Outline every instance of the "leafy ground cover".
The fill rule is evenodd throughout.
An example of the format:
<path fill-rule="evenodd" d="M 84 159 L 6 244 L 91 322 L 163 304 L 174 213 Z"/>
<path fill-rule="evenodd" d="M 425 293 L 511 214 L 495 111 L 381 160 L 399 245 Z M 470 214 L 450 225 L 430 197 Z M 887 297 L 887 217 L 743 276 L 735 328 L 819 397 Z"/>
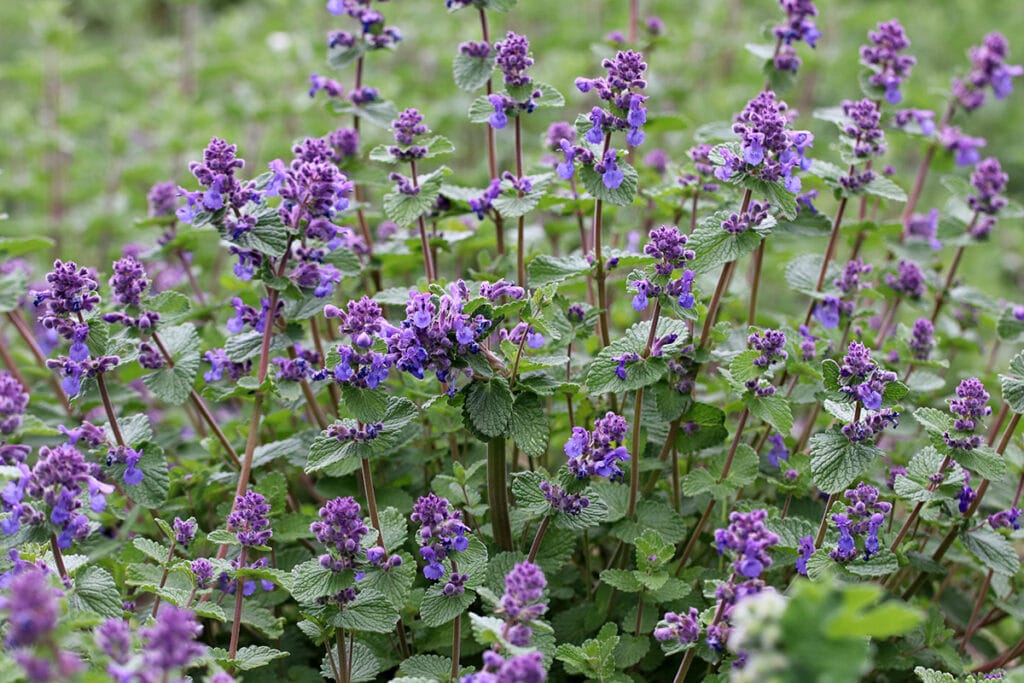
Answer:
<path fill-rule="evenodd" d="M 75 111 L 76 73 L 109 79 L 89 60 L 63 65 L 77 35 L 89 40 L 137 20 L 139 10 L 42 3 L 37 15 L 2 9 L 37 32 L 15 39 L 26 55 L 45 45 L 39 65 L 13 59 L 7 71 L 21 87 L 43 86 L 37 118 L 19 101 L 3 103 L 4 120 L 34 133 L 2 143 L 36 162 L 6 168 L 10 232 L 0 239 L 0 443 L 2 680 L 180 680 L 496 681 L 591 680 L 966 681 L 1013 676 L 1024 647 L 1019 596 L 1022 457 L 1016 429 L 1024 409 L 1024 314 L 1013 275 L 1021 207 L 1012 197 L 1016 66 L 1006 36 L 1015 19 L 952 6 L 982 28 L 962 52 L 916 51 L 917 35 L 896 19 L 788 0 L 728 24 L 748 39 L 689 44 L 687 58 L 714 55 L 720 95 L 674 100 L 680 44 L 720 14 L 702 7 L 690 21 L 631 2 L 614 16 L 622 30 L 584 36 L 564 7 L 546 34 L 536 3 L 495 0 L 402 3 L 333 0 L 294 11 L 269 33 L 278 4 L 144 6 L 153 25 L 175 25 L 175 40 L 148 46 L 123 94 L 135 106 L 160 73 L 176 94 L 111 125 L 112 97 L 101 93 Z M 318 62 L 294 41 L 329 26 Z M 250 56 L 236 37 L 264 34 L 267 55 Z M 106 221 L 135 212 L 130 229 Z"/>

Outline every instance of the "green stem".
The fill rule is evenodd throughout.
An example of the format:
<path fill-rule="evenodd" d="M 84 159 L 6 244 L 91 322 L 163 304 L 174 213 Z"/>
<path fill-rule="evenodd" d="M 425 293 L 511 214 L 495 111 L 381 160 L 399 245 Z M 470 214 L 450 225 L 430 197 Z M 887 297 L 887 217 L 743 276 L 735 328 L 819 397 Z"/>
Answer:
<path fill-rule="evenodd" d="M 170 550 L 164 566 L 162 576 L 158 587 L 158 591 L 164 588 L 169 572 L 170 567 L 169 566 L 174 557 L 176 542 L 173 538 L 170 549 Z M 155 599 L 151 615 L 154 619 L 156 617 L 161 600 L 161 596 L 158 594 Z"/>
<path fill-rule="evenodd" d="M 491 515 L 493 537 L 495 541 L 503 550 L 510 551 L 514 550 L 514 543 L 510 523 L 506 474 L 506 454 L 505 439 L 501 437 L 491 439 L 488 443 L 487 462 L 487 477 L 488 499 Z"/>

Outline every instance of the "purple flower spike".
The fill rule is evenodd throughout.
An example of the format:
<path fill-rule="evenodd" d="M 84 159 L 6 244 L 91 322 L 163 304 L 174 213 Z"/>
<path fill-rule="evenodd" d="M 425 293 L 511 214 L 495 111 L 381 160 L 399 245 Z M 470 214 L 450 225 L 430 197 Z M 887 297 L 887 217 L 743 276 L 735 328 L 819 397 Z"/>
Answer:
<path fill-rule="evenodd" d="M 767 518 L 767 510 L 757 509 L 747 513 L 731 512 L 729 518 L 730 522 L 727 528 L 715 530 L 715 539 L 719 554 L 727 550 L 736 554 L 734 568 L 737 573 L 748 578 L 756 578 L 773 563 L 767 552 L 768 548 L 778 543 L 779 539 L 776 535 L 768 530 L 764 523 Z"/>
<path fill-rule="evenodd" d="M 354 567 L 361 548 L 362 539 L 370 531 L 362 518 L 360 505 L 351 497 L 339 497 L 328 501 L 319 511 L 320 520 L 311 524 L 310 529 L 320 543 L 335 551 L 336 555 L 327 554 L 320 558 L 321 565 L 335 572 Z"/>
<path fill-rule="evenodd" d="M 270 506 L 263 495 L 252 491 L 248 491 L 236 499 L 235 509 L 227 518 L 228 529 L 235 532 L 239 542 L 244 546 L 266 546 L 273 534 L 268 517 L 270 510 Z"/>
<path fill-rule="evenodd" d="M 628 429 L 627 420 L 609 411 L 605 416 L 595 421 L 594 429 L 589 431 L 581 427 L 573 428 L 571 437 L 564 447 L 564 452 L 569 459 L 568 470 L 580 479 L 593 475 L 610 478 L 614 480 L 620 479 L 625 475 L 618 463 L 630 459 L 630 454 L 622 444 Z"/>
<path fill-rule="evenodd" d="M 691 607 L 688 613 L 683 615 L 672 612 L 667 612 L 659 625 L 654 629 L 653 636 L 660 642 L 677 642 L 681 644 L 695 643 L 699 638 L 701 629 L 698 609 Z"/>
<path fill-rule="evenodd" d="M 448 500 L 431 493 L 424 497 L 420 497 L 414 505 L 410 520 L 420 525 L 418 536 L 421 547 L 419 552 L 427 564 L 424 570 L 424 577 L 435 581 L 443 577 L 445 572 L 442 562 L 453 552 L 461 552 L 469 547 L 469 539 L 465 536 L 469 530 L 462 520 L 462 512 L 452 508 Z"/>
<path fill-rule="evenodd" d="M 886 101 L 890 104 L 899 104 L 902 100 L 901 85 L 909 76 L 917 60 L 911 55 L 899 54 L 909 47 L 910 43 L 903 28 L 897 20 L 881 22 L 877 25 L 877 30 L 869 31 L 868 36 L 871 44 L 862 46 L 860 52 L 862 62 L 875 69 L 868 78 L 871 84 L 884 89 Z"/>
<path fill-rule="evenodd" d="M 202 632 L 202 627 L 194 614 L 189 610 L 167 605 L 157 612 L 156 623 L 151 627 L 140 629 L 140 637 L 146 645 L 143 657 L 145 665 L 149 670 L 166 678 L 168 673 L 186 667 L 196 659 L 206 654 L 206 646 L 195 640 Z"/>
<path fill-rule="evenodd" d="M 983 437 L 974 433 L 978 426 L 981 418 L 991 415 L 993 409 L 987 405 L 990 397 L 981 381 L 976 378 L 968 378 L 961 381 L 956 390 L 956 398 L 950 401 L 950 411 L 955 417 L 953 434 L 950 430 L 943 433 L 943 439 L 950 448 L 970 451 L 982 445 Z"/>

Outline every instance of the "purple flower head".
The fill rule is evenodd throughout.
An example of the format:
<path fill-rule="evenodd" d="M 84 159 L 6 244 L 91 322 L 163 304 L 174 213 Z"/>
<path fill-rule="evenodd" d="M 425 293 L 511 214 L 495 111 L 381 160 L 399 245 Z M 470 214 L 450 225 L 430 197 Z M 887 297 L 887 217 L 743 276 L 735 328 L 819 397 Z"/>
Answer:
<path fill-rule="evenodd" d="M 811 18 L 817 16 L 818 12 L 812 0 L 779 0 L 779 4 L 786 14 L 786 22 L 774 28 L 773 33 L 784 45 L 790 45 L 795 42 L 804 41 L 813 48 L 816 47 L 816 41 L 821 35 Z"/>
<path fill-rule="evenodd" d="M 139 633 L 142 640 L 146 645 L 143 657 L 146 668 L 153 673 L 165 675 L 173 670 L 186 668 L 196 659 L 206 654 L 206 646 L 195 640 L 202 632 L 202 627 L 193 612 L 167 604 L 157 612 L 156 622 L 153 626 L 140 629 Z"/>
<path fill-rule="evenodd" d="M 927 241 L 929 245 L 933 250 L 938 251 L 942 246 L 941 242 L 937 239 L 936 234 L 938 229 L 939 217 L 939 213 L 937 209 L 931 208 L 928 214 L 913 214 L 908 220 L 905 226 L 904 235 L 909 238 L 913 238 Z"/>
<path fill-rule="evenodd" d="M 637 311 L 642 311 L 646 309 L 649 303 L 648 298 L 652 296 L 656 297 L 661 294 L 662 288 L 646 279 L 640 279 L 629 283 L 627 287 L 635 292 L 632 302 L 633 309 Z"/>
<path fill-rule="evenodd" d="M 752 361 L 755 366 L 766 369 L 775 363 L 785 361 L 789 353 L 785 351 L 786 337 L 782 330 L 766 329 L 760 333 L 754 332 L 747 338 L 747 343 L 750 348 L 761 352 L 760 356 Z"/>
<path fill-rule="evenodd" d="M 813 554 L 815 550 L 813 536 L 806 536 L 798 539 L 798 556 L 796 560 L 796 571 L 801 575 L 808 576 L 807 566 L 807 562 Z"/>
<path fill-rule="evenodd" d="M 617 157 L 617 150 L 611 147 L 604 155 L 601 161 L 595 164 L 594 169 L 602 175 L 602 181 L 606 188 L 613 190 L 618 188 L 622 183 L 624 179 L 624 173 L 618 168 Z"/>
<path fill-rule="evenodd" d="M 536 620 L 547 611 L 547 605 L 543 602 L 544 590 L 547 584 L 546 579 L 540 568 L 527 561 L 515 563 L 513 568 L 505 577 L 505 591 L 500 600 L 500 612 L 508 622 L 518 623 Z"/>
<path fill-rule="evenodd" d="M 328 134 L 327 139 L 328 143 L 333 149 L 337 158 L 342 161 L 357 155 L 359 151 L 359 132 L 352 128 L 340 128 Z"/>
<path fill-rule="evenodd" d="M 883 133 L 880 127 L 881 116 L 878 104 L 873 100 L 867 98 L 857 101 L 843 101 L 842 106 L 843 113 L 850 119 L 842 127 L 843 133 L 851 140 L 852 152 L 859 159 L 865 159 L 881 156 L 886 150 Z"/>
<path fill-rule="evenodd" d="M 649 231 L 649 240 L 644 246 L 644 254 L 660 260 L 655 266 L 656 272 L 661 275 L 670 275 L 674 270 L 685 267 L 686 263 L 693 260 L 696 256 L 695 251 L 686 247 L 689 240 L 688 236 L 680 231 L 678 227 L 664 225 Z"/>
<path fill-rule="evenodd" d="M 801 353 L 803 360 L 808 361 L 813 360 L 817 353 L 816 342 L 819 338 L 811 333 L 806 325 L 800 325 L 798 329 L 801 338 L 800 345 Z"/>
<path fill-rule="evenodd" d="M 470 199 L 469 204 L 471 209 L 476 215 L 479 220 L 483 220 L 487 212 L 491 210 L 493 206 L 493 202 L 501 195 L 501 180 L 497 178 L 491 180 L 488 186 L 484 191 L 482 195 Z"/>
<path fill-rule="evenodd" d="M 338 330 L 342 334 L 348 334 L 355 345 L 361 348 L 368 348 L 372 346 L 374 338 L 381 333 L 383 323 L 382 310 L 376 302 L 364 295 L 361 299 L 349 301 L 344 311 L 330 304 L 324 307 L 324 317 L 340 319 Z"/>
<path fill-rule="evenodd" d="M 815 306 L 814 312 L 814 316 L 821 324 L 825 329 L 833 329 L 839 326 L 842 309 L 842 301 L 836 297 L 827 296 Z"/>
<path fill-rule="evenodd" d="M 923 317 L 916 320 L 911 331 L 911 337 L 908 344 L 915 359 L 921 361 L 926 361 L 935 346 L 934 335 L 934 326 L 928 318 Z"/>
<path fill-rule="evenodd" d="M 982 443 L 982 437 L 974 433 L 981 418 L 991 415 L 993 409 L 987 405 L 990 397 L 981 381 L 976 378 L 968 378 L 961 381 L 956 390 L 956 397 L 950 401 L 950 411 L 955 417 L 953 432 L 947 431 L 943 433 L 943 438 L 946 444 L 951 448 L 969 451 L 979 447 Z"/>
<path fill-rule="evenodd" d="M 667 170 L 668 164 L 670 160 L 668 155 L 663 149 L 654 149 L 644 156 L 643 161 L 645 165 L 653 170 L 660 175 L 664 175 Z"/>
<path fill-rule="evenodd" d="M 556 121 L 548 127 L 545 138 L 545 145 L 549 150 L 558 151 L 561 147 L 561 143 L 564 139 L 569 145 L 573 145 L 576 141 L 577 134 L 574 126 L 568 122 L 564 121 Z"/>
<path fill-rule="evenodd" d="M 751 229 L 756 228 L 768 218 L 768 211 L 770 207 L 767 202 L 762 202 L 754 201 L 749 204 L 748 210 L 740 214 L 733 212 L 724 220 L 721 226 L 723 230 L 732 234 L 739 234 Z"/>
<path fill-rule="evenodd" d="M 204 353 L 204 359 L 211 364 L 211 369 L 203 374 L 204 380 L 210 382 L 222 380 L 226 372 L 229 380 L 236 380 L 246 375 L 251 371 L 252 361 L 236 362 L 231 360 L 223 348 L 215 348 Z"/>
<path fill-rule="evenodd" d="M 960 166 L 967 166 L 977 164 L 980 159 L 980 149 L 986 145 L 987 141 L 983 138 L 977 138 L 964 135 L 958 127 L 945 125 L 939 131 L 938 138 L 939 144 L 949 151 L 953 152 L 956 164 Z"/>
<path fill-rule="evenodd" d="M 1002 34 L 994 32 L 985 36 L 982 45 L 970 48 L 971 68 L 965 79 L 953 79 L 953 94 L 959 104 L 967 111 L 972 111 L 983 105 L 985 97 L 984 88 L 991 86 L 993 93 L 997 99 L 1003 99 L 1012 92 L 1012 79 L 1024 74 L 1024 66 L 1005 64 L 1009 54 L 1008 42 Z"/>
<path fill-rule="evenodd" d="M 769 437 L 768 441 L 772 446 L 767 456 L 769 462 L 773 467 L 780 468 L 780 461 L 787 461 L 791 451 L 786 447 L 783 434 L 776 433 Z"/>
<path fill-rule="evenodd" d="M 204 589 L 209 587 L 213 581 L 214 567 L 210 561 L 204 558 L 200 558 L 190 562 L 190 569 L 195 578 L 198 589 Z"/>
<path fill-rule="evenodd" d="M 503 72 L 505 84 L 516 87 L 522 87 L 528 85 L 532 79 L 526 74 L 526 70 L 535 62 L 529 55 L 529 42 L 525 36 L 509 31 L 505 40 L 495 43 L 494 48 L 496 52 L 496 65 Z"/>
<path fill-rule="evenodd" d="M 336 555 L 327 554 L 320 558 L 321 565 L 335 572 L 355 567 L 357 557 L 360 551 L 363 537 L 370 531 L 362 518 L 360 505 L 351 497 L 339 497 L 327 501 L 319 510 L 319 520 L 310 525 L 310 529 L 318 541 L 334 551 Z"/>
<path fill-rule="evenodd" d="M 522 287 L 506 281 L 503 278 L 495 282 L 485 282 L 480 285 L 480 295 L 486 298 L 491 302 L 495 302 L 504 296 L 516 300 L 522 299 L 525 295 L 525 291 Z"/>
<path fill-rule="evenodd" d="M 22 422 L 22 418 L 29 402 L 29 394 L 17 379 L 7 371 L 0 371 L 0 434 L 10 434 L 19 428 Z"/>
<path fill-rule="evenodd" d="M 197 524 L 194 518 L 183 520 L 175 516 L 173 523 L 173 529 L 175 536 L 175 543 L 180 546 L 187 547 L 191 543 L 195 536 L 197 531 Z"/>
<path fill-rule="evenodd" d="M 813 145 L 813 135 L 806 131 L 789 131 L 788 104 L 777 99 L 774 92 L 766 90 L 748 102 L 743 111 L 737 115 L 733 130 L 741 139 L 742 156 L 737 157 L 725 147 L 720 150 L 725 160 L 725 165 L 716 168 L 715 175 L 719 180 L 729 180 L 736 171 L 759 178 L 767 182 L 782 182 L 786 190 L 794 194 L 800 193 L 801 185 L 799 178 L 793 174 L 795 170 L 808 170 L 811 161 L 805 157 L 805 150 Z"/>
<path fill-rule="evenodd" d="M 935 112 L 930 110 L 908 109 L 903 109 L 896 112 L 893 118 L 893 124 L 897 127 L 903 129 L 907 127 L 909 123 L 914 123 L 924 136 L 930 136 L 936 131 L 935 116 Z"/>
<path fill-rule="evenodd" d="M 476 673 L 467 675 L 460 679 L 460 683 L 542 683 L 548 678 L 543 666 L 543 654 L 538 651 L 531 651 L 524 654 L 512 656 L 506 659 L 493 650 L 485 650 L 483 654 L 484 665 L 482 670 Z M 457 0 L 447 0 L 452 3 Z"/>
<path fill-rule="evenodd" d="M 94 640 L 99 648 L 116 664 L 127 664 L 131 656 L 132 638 L 131 627 L 128 621 L 120 618 L 108 618 L 94 630 Z"/>
<path fill-rule="evenodd" d="M 589 431 L 581 427 L 574 427 L 570 438 L 566 443 L 563 450 L 568 458 L 569 471 L 580 479 L 594 475 L 613 479 L 620 479 L 625 475 L 617 463 L 630 459 L 630 454 L 622 444 L 628 429 L 628 424 L 624 418 L 609 411 L 605 416 L 595 421 L 594 429 Z"/>
<path fill-rule="evenodd" d="M 47 641 L 57 625 L 60 609 L 57 599 L 60 593 L 50 585 L 46 572 L 32 565 L 26 565 L 24 569 L 13 576 L 7 586 L 7 595 L 0 598 L 0 611 L 7 613 L 7 622 L 8 626 L 4 643 L 7 648 L 23 648 Z"/>
<path fill-rule="evenodd" d="M 878 23 L 877 30 L 868 31 L 869 44 L 860 48 L 861 61 L 873 71 L 868 79 L 871 84 L 885 90 L 885 99 L 890 104 L 897 104 L 902 101 L 901 83 L 908 78 L 917 60 L 914 56 L 899 54 L 911 45 L 903 28 L 897 20 Z"/>
<path fill-rule="evenodd" d="M 228 530 L 234 531 L 240 543 L 244 546 L 266 546 L 273 534 L 268 516 L 270 512 L 270 506 L 263 495 L 250 490 L 237 498 L 235 504 L 233 512 L 228 515 L 227 522 Z"/>
<path fill-rule="evenodd" d="M 236 156 L 237 147 L 221 139 L 213 137 L 204 151 L 202 162 L 192 162 L 189 166 L 190 171 L 205 191 L 200 192 L 197 201 L 205 211 L 219 211 L 227 205 L 235 209 L 240 209 L 250 200 L 250 194 L 235 176 L 236 172 L 244 167 L 244 161 Z"/>
<path fill-rule="evenodd" d="M 463 523 L 461 511 L 453 510 L 448 500 L 431 493 L 424 497 L 420 497 L 414 505 L 410 520 L 420 525 L 418 536 L 421 547 L 419 552 L 427 564 L 424 570 L 424 577 L 435 581 L 444 576 L 445 570 L 442 562 L 453 552 L 467 550 L 470 540 L 465 536 L 469 528 Z"/>
<path fill-rule="evenodd" d="M 593 144 L 601 143 L 606 133 L 622 130 L 627 130 L 626 141 L 630 147 L 641 145 L 645 137 L 642 127 L 647 122 L 646 95 L 641 94 L 647 84 L 643 77 L 647 65 L 641 53 L 628 50 L 618 52 L 614 58 L 603 60 L 602 65 L 607 71 L 606 77 L 594 79 L 578 78 L 575 84 L 580 91 L 586 93 L 592 90 L 603 100 L 609 103 L 609 111 L 594 107 L 590 116 L 593 127 L 587 134 L 587 140 Z"/>
<path fill-rule="evenodd" d="M 579 515 L 590 503 L 589 499 L 581 494 L 569 494 L 556 484 L 553 484 L 546 481 L 542 481 L 539 486 L 545 499 L 552 509 L 574 516 Z"/>
<path fill-rule="evenodd" d="M 979 162 L 971 176 L 971 183 L 978 193 L 968 197 L 968 203 L 971 209 L 979 213 L 990 215 L 994 215 L 1007 205 L 1007 200 L 1001 195 L 1005 190 L 1009 178 L 1007 174 L 1003 172 L 998 159 L 990 157 Z"/>
<path fill-rule="evenodd" d="M 885 283 L 899 295 L 912 300 L 920 299 L 924 295 L 926 287 L 924 275 L 919 266 L 913 261 L 901 259 L 898 265 L 896 275 L 886 274 Z"/>
<path fill-rule="evenodd" d="M 852 259 L 845 264 L 842 274 L 834 280 L 835 286 L 844 294 L 844 298 L 856 298 L 856 296 L 862 288 L 869 285 L 869 283 L 862 282 L 861 277 L 872 272 L 873 266 L 865 263 L 859 259 Z"/>
<path fill-rule="evenodd" d="M 1012 507 L 1009 509 L 1000 511 L 989 516 L 987 521 L 993 529 L 1007 528 L 1015 531 L 1020 529 L 1019 519 L 1022 513 L 1020 509 L 1016 507 Z"/>
<path fill-rule="evenodd" d="M 768 530 L 764 523 L 767 518 L 767 511 L 763 509 L 756 509 L 746 513 L 736 512 L 730 513 L 728 527 L 715 531 L 715 540 L 719 555 L 728 550 L 735 553 L 734 570 L 743 577 L 756 578 L 773 563 L 766 549 L 778 543 L 779 537 Z"/>
<path fill-rule="evenodd" d="M 491 55 L 491 48 L 490 44 L 484 41 L 468 41 L 459 44 L 459 49 L 460 53 L 475 59 L 485 59 Z"/>
<path fill-rule="evenodd" d="M 178 194 L 176 185 L 172 182 L 155 183 L 150 189 L 147 195 L 148 215 L 152 218 L 160 218 L 175 215 Z"/>
<path fill-rule="evenodd" d="M 316 96 L 318 92 L 322 91 L 330 98 L 339 98 L 343 96 L 344 92 L 344 87 L 337 80 L 324 76 L 320 75 L 314 72 L 309 76 L 310 87 L 308 93 L 311 98 Z M 339 43 L 343 42 L 344 38 L 339 35 L 332 38 L 332 42 Z"/>
<path fill-rule="evenodd" d="M 699 638 L 701 629 L 698 609 L 691 607 L 688 613 L 683 615 L 668 611 L 653 632 L 654 638 L 660 642 L 676 642 L 683 645 L 696 642 Z"/>
<path fill-rule="evenodd" d="M 842 426 L 841 431 L 850 441 L 856 443 L 872 441 L 875 436 L 887 428 L 898 426 L 900 414 L 891 408 L 883 408 L 869 414 L 864 419 Z M 877 398 L 870 394 L 866 400 L 870 403 Z"/>
<path fill-rule="evenodd" d="M 71 339 L 78 328 L 77 315 L 81 312 L 91 311 L 100 302 L 100 297 L 94 293 L 99 289 L 95 273 L 92 269 L 80 268 L 75 262 L 55 260 L 52 271 L 46 275 L 47 289 L 33 292 L 35 307 L 43 306 L 39 320 L 45 328 L 55 330 L 66 339 Z"/>
<path fill-rule="evenodd" d="M 399 114 L 398 118 L 392 121 L 392 129 L 394 132 L 394 138 L 397 144 L 403 147 L 409 147 L 415 144 L 416 138 L 429 132 L 429 128 L 423 123 L 424 118 L 420 112 L 414 108 L 408 108 Z"/>
<path fill-rule="evenodd" d="M 831 518 L 839 530 L 840 536 L 837 548 L 830 553 L 830 557 L 839 562 L 846 562 L 857 556 L 857 544 L 856 539 L 863 536 L 864 560 L 879 552 L 880 547 L 878 535 L 881 526 L 893 506 L 889 503 L 878 500 L 879 494 L 878 489 L 865 483 L 860 483 L 856 489 L 847 490 L 844 495 L 849 502 L 845 514 L 834 514 Z"/>
<path fill-rule="evenodd" d="M 349 196 L 354 190 L 354 184 L 344 175 L 332 161 L 307 161 L 300 157 L 293 160 L 288 167 L 279 190 L 283 202 L 279 209 L 279 214 L 283 222 L 289 225 L 298 225 L 303 221 L 311 221 L 320 217 L 331 218 L 339 211 L 343 211 L 349 207 Z"/>

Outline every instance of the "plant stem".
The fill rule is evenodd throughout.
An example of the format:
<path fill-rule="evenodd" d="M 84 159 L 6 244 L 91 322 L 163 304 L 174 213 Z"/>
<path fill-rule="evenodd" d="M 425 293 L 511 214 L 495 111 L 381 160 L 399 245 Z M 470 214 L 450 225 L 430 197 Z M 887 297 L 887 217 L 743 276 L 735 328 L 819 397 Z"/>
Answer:
<path fill-rule="evenodd" d="M 434 265 L 432 261 L 431 252 L 429 242 L 427 235 L 425 219 L 421 213 L 417 220 L 418 224 L 426 276 L 429 284 L 435 281 L 436 275 Z M 415 160 L 410 160 L 411 178 L 414 187 L 418 187 L 418 180 Z"/>
<path fill-rule="evenodd" d="M 673 683 L 683 683 L 693 660 L 696 650 L 696 645 L 687 650 L 674 679 L 673 678 Z"/>
<path fill-rule="evenodd" d="M 170 563 L 174 558 L 174 553 L 176 545 L 176 541 L 172 539 L 170 550 L 164 566 L 161 579 L 157 590 L 163 589 L 166 583 L 167 578 L 169 574 Z M 151 613 L 151 617 L 155 618 L 157 614 L 159 606 L 161 602 L 161 597 L 158 593 L 155 598 L 153 608 Z"/>
<path fill-rule="evenodd" d="M 341 683 L 348 683 L 350 676 L 350 669 L 346 651 L 344 629 L 340 628 L 336 632 L 338 656 L 340 661 L 340 665 L 342 677 Z"/>
<path fill-rule="evenodd" d="M 736 262 L 732 261 L 723 266 L 721 273 L 710 303 L 702 330 L 699 347 L 704 348 L 707 344 L 710 334 L 711 329 L 715 322 L 722 297 L 730 279 Z"/>
<path fill-rule="evenodd" d="M 639 0 L 630 0 L 629 5 L 628 43 L 634 46 L 637 44 L 639 16 Z"/>
<path fill-rule="evenodd" d="M 542 520 L 538 528 L 530 548 L 528 556 L 528 561 L 532 563 L 535 561 L 544 536 L 550 523 L 551 517 L 546 515 Z"/>
<path fill-rule="evenodd" d="M 13 312 L 6 312 L 6 317 L 15 328 L 33 356 L 41 367 L 46 368 L 46 358 L 32 334 L 25 324 L 20 315 Z M 47 371 L 47 374 L 55 395 L 60 402 L 65 413 L 70 417 L 74 414 L 70 405 L 67 394 L 52 372 Z"/>
<path fill-rule="evenodd" d="M 22 386 L 26 393 L 30 392 L 30 387 L 18 368 L 17 364 L 10 354 L 6 344 L 0 341 L 0 357 L 10 373 Z"/>
<path fill-rule="evenodd" d="M 383 530 L 379 518 L 372 475 L 372 471 L 368 459 L 364 457 L 360 462 L 363 484 L 367 501 L 367 506 L 373 527 L 378 533 L 378 545 L 386 550 L 383 538 Z"/>
<path fill-rule="evenodd" d="M 241 578 L 236 577 L 234 617 L 231 630 L 228 659 L 232 659 L 236 658 L 241 622 L 242 602 L 244 593 L 243 582 Z M 239 568 L 244 567 L 246 558 L 246 547 L 242 546 L 239 554 L 238 563 Z"/>
<path fill-rule="evenodd" d="M 117 444 L 121 446 L 126 446 L 124 439 L 117 421 L 117 418 L 112 405 L 102 372 L 96 374 L 97 385 L 107 417 Z"/>
<path fill-rule="evenodd" d="M 453 683 L 458 680 L 460 668 L 461 642 L 461 613 L 455 617 L 453 624 L 452 653 L 451 680 Z M 452 573 L 454 574 L 458 571 L 456 561 L 451 559 Z"/>
<path fill-rule="evenodd" d="M 837 494 L 833 493 L 829 495 L 816 537 L 815 542 L 815 549 L 820 548 L 824 540 L 828 525 L 829 512 L 837 498 Z"/>
<path fill-rule="evenodd" d="M 969 641 L 979 626 L 977 622 L 980 611 L 984 604 L 993 575 L 993 570 L 989 569 L 978 594 L 972 613 L 957 651 L 962 655 Z"/>
<path fill-rule="evenodd" d="M 697 209 L 698 205 L 699 189 L 695 189 L 691 202 L 691 207 L 690 226 L 689 233 L 692 234 L 696 228 L 697 218 Z"/>
<path fill-rule="evenodd" d="M 517 232 L 517 274 L 519 285 L 525 288 L 527 286 L 525 266 L 525 246 L 524 242 L 525 216 L 525 215 L 518 216 Z M 523 176 L 523 158 L 521 134 L 521 125 L 522 117 L 517 115 L 514 119 L 514 146 L 517 177 L 521 183 Z M 519 197 L 524 196 L 521 188 L 518 192 Z"/>
<path fill-rule="evenodd" d="M 495 541 L 503 550 L 510 551 L 514 550 L 514 543 L 510 524 L 506 472 L 506 454 L 505 439 L 501 437 L 491 439 L 488 443 L 487 458 L 487 482 L 488 494 L 492 523 L 492 531 Z"/>
<path fill-rule="evenodd" d="M 575 180 L 575 175 L 569 179 L 569 183 L 573 198 L 576 203 L 574 210 L 580 237 L 580 245 L 581 253 L 585 255 L 589 252 L 588 243 L 583 213 L 577 204 L 580 199 Z M 595 305 L 594 281 L 589 271 L 586 276 L 587 294 L 587 301 L 591 306 Z"/>
<path fill-rule="evenodd" d="M 847 203 L 847 197 L 843 196 L 838 204 L 824 258 L 820 269 L 815 291 L 820 293 L 823 289 L 829 265 L 835 253 L 843 217 Z M 816 300 L 812 299 L 804 321 L 805 325 L 809 324 L 816 305 Z M 851 173 L 854 171 L 851 166 Z"/>
<path fill-rule="evenodd" d="M 592 240 L 595 252 L 597 293 L 599 310 L 599 324 L 601 348 L 608 346 L 610 342 L 609 315 L 605 282 L 606 277 L 602 252 L 603 212 L 603 203 L 602 199 L 596 199 L 592 224 L 593 239 Z M 611 133 L 605 135 L 603 149 L 606 153 L 610 146 Z"/>
<path fill-rule="evenodd" d="M 63 558 L 63 556 L 58 544 L 56 535 L 51 532 L 50 541 L 50 545 L 56 567 L 63 582 L 67 585 L 70 580 Z"/>
<path fill-rule="evenodd" d="M 489 124 L 485 126 L 486 132 L 486 142 L 488 157 L 488 166 L 489 176 L 491 180 L 498 178 L 496 147 L 494 130 Z M 505 250 L 503 220 L 499 214 L 495 213 L 496 245 L 498 256 L 503 255 Z M 487 16 L 485 9 L 481 7 L 479 12 L 482 40 L 491 46 Z M 485 85 L 487 95 L 493 94 L 492 79 L 488 78 Z"/>
<path fill-rule="evenodd" d="M 640 472 L 639 473 L 640 450 L 642 445 L 640 439 L 641 423 L 644 388 L 640 387 L 635 393 L 634 400 L 634 408 L 631 463 L 630 491 L 627 515 L 630 519 L 634 515 L 638 496 Z M 650 356 L 657 333 L 661 307 L 660 298 L 656 299 L 648 336 L 645 348 L 642 354 L 642 359 L 646 359 Z"/>
<path fill-rule="evenodd" d="M 935 323 L 945 302 L 947 293 L 950 289 L 955 279 L 956 272 L 964 254 L 965 246 L 959 246 L 956 252 L 942 289 L 936 295 L 935 303 L 930 317 L 931 323 Z M 975 213 L 975 217 L 971 224 L 973 226 L 977 218 L 977 213 Z"/>
<path fill-rule="evenodd" d="M 908 516 L 890 547 L 890 552 L 896 552 L 910 528 L 917 519 L 920 512 L 924 505 L 924 501 L 919 501 L 915 506 L 909 516 Z M 942 461 L 938 470 L 938 474 L 943 474 L 950 462 L 950 455 L 947 454 Z M 934 491 L 938 484 L 933 482 L 929 484 L 928 491 Z"/>
<path fill-rule="evenodd" d="M 747 321 L 748 326 L 755 325 L 759 288 L 766 243 L 766 239 L 762 239 L 755 252 L 753 266 L 752 280 Z"/>

